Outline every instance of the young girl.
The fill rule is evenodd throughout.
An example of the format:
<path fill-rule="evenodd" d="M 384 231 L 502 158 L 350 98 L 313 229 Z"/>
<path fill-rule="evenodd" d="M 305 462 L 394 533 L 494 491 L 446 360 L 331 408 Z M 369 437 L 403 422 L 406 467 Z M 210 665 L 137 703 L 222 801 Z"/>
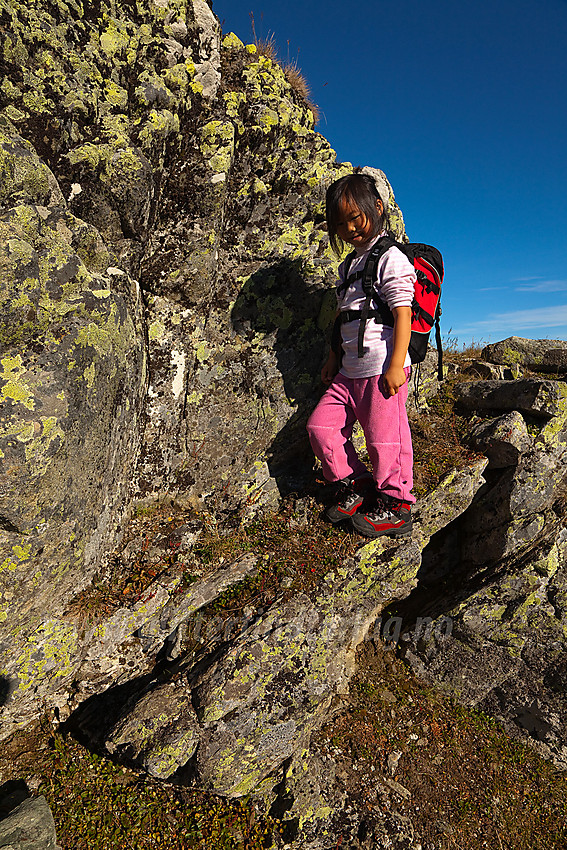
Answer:
<path fill-rule="evenodd" d="M 328 388 L 306 424 L 314 454 L 321 460 L 324 477 L 335 486 L 335 501 L 327 511 L 327 517 L 334 523 L 348 518 L 358 532 L 370 537 L 411 534 L 411 515 L 413 476 L 413 451 L 405 404 L 410 367 L 408 352 L 411 330 L 411 306 L 414 294 L 415 271 L 413 265 L 399 249 L 392 245 L 379 259 L 377 271 L 377 291 L 394 316 L 394 328 L 369 319 L 365 327 L 363 358 L 358 357 L 359 318 L 340 324 L 343 356 L 341 361 L 332 349 L 320 376 Z M 365 297 L 360 276 L 369 251 L 380 236 L 386 235 L 386 211 L 373 179 L 366 174 L 356 173 L 336 180 L 326 192 L 326 215 L 331 246 L 339 256 L 345 243 L 353 247 L 356 254 L 349 267 L 348 284 L 337 287 L 338 312 L 362 309 Z M 371 475 L 358 457 L 351 440 L 355 420 L 361 423 L 373 471 Z M 344 261 L 339 268 L 339 275 L 344 274 Z"/>

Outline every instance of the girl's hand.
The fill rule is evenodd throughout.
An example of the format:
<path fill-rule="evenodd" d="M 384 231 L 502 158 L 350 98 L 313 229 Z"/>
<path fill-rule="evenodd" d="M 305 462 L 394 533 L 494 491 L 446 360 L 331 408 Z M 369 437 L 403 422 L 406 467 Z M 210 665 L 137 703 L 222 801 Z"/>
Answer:
<path fill-rule="evenodd" d="M 321 372 L 321 382 L 327 386 L 331 384 L 339 369 L 339 365 L 337 356 L 331 349 L 327 360 Z"/>
<path fill-rule="evenodd" d="M 403 366 L 407 353 L 411 335 L 411 307 L 402 306 L 391 309 L 394 317 L 393 350 L 389 366 L 383 376 L 383 380 L 386 392 L 390 396 L 395 396 L 406 381 L 406 377 Z"/>
<path fill-rule="evenodd" d="M 396 395 L 401 387 L 405 384 L 407 379 L 403 367 L 390 366 L 383 375 L 383 380 L 386 392 L 390 396 Z"/>

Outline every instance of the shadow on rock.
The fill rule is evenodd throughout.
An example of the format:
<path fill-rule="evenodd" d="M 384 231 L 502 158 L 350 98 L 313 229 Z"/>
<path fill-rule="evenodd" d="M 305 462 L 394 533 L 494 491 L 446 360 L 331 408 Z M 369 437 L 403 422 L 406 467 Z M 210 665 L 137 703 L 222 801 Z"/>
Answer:
<path fill-rule="evenodd" d="M 26 784 L 22 779 L 10 780 L 0 785 L 0 820 L 6 817 L 11 811 L 19 806 L 22 802 L 30 797 L 30 793 Z"/>
<path fill-rule="evenodd" d="M 8 702 L 11 694 L 14 689 L 14 685 L 9 678 L 4 676 L 0 676 L 0 707 L 6 705 Z"/>
<path fill-rule="evenodd" d="M 405 630 L 414 628 L 419 622 L 429 618 L 433 620 L 447 616 L 450 611 L 482 588 L 497 580 L 506 570 L 506 548 L 511 544 L 507 532 L 512 523 L 510 504 L 513 476 L 507 471 L 496 473 L 485 473 L 487 482 L 477 493 L 469 507 L 452 522 L 433 535 L 423 551 L 421 565 L 417 575 L 417 585 L 406 599 L 395 603 L 384 611 L 382 618 L 384 623 L 391 617 L 400 618 L 401 628 Z M 495 509 L 495 499 L 499 503 Z"/>
<path fill-rule="evenodd" d="M 62 731 L 67 732 L 78 741 L 89 749 L 102 746 L 107 733 L 122 714 L 129 700 L 135 699 L 138 694 L 155 679 L 155 671 L 142 676 L 138 677 L 120 685 L 116 685 L 103 692 L 92 696 L 86 700 L 75 710 L 61 727 Z"/>
<path fill-rule="evenodd" d="M 310 282 L 302 260 L 283 259 L 254 273 L 247 281 L 236 300 L 231 315 L 232 325 L 240 336 L 250 339 L 261 337 L 260 347 L 270 347 L 275 355 L 277 368 L 281 375 L 286 406 L 293 411 L 276 435 L 267 452 L 270 475 L 275 479 L 281 495 L 302 489 L 312 477 L 313 459 L 305 428 L 307 420 L 321 394 L 320 371 L 326 347 L 325 328 L 332 316 L 332 309 L 327 306 L 329 290 Z M 255 388 L 268 409 L 275 411 L 282 407 L 282 399 L 277 396 L 277 388 L 269 385 Z"/>
<path fill-rule="evenodd" d="M 535 509 L 524 499 L 518 499 L 519 485 L 523 478 L 522 468 L 485 472 L 486 482 L 478 491 L 468 509 L 432 537 L 422 553 L 422 562 L 417 575 L 417 585 L 407 598 L 388 607 L 382 614 L 381 628 L 386 641 L 396 646 L 401 637 L 401 655 L 405 654 L 404 644 L 410 644 L 427 655 L 426 647 L 434 625 L 436 639 L 441 645 L 446 636 L 459 637 L 476 631 L 486 639 L 490 639 L 491 629 L 501 628 L 488 621 L 492 605 L 505 609 L 510 617 L 533 587 L 522 578 L 534 574 L 533 565 L 553 557 L 554 542 L 563 527 L 565 511 L 563 489 L 558 490 L 555 499 L 550 502 L 544 496 Z M 482 627 L 471 625 L 479 609 L 486 621 Z"/>

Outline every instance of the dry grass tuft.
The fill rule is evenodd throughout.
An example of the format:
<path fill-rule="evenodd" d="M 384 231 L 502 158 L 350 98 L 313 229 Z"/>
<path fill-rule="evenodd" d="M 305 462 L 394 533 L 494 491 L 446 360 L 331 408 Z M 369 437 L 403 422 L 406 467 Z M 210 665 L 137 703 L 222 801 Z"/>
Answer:
<path fill-rule="evenodd" d="M 296 61 L 287 63 L 282 66 L 286 79 L 292 88 L 301 98 L 312 112 L 315 124 L 320 120 L 320 112 L 318 106 L 313 102 L 311 89 L 305 77 L 297 65 Z"/>
<path fill-rule="evenodd" d="M 465 437 L 469 421 L 456 413 L 454 408 L 455 402 L 453 390 L 455 379 L 447 378 L 443 383 L 436 397 L 431 400 L 427 414 L 410 414 L 410 420 L 414 457 L 414 491 L 417 497 L 421 498 L 434 489 L 445 475 L 453 469 L 466 467 L 478 457 L 467 445 Z"/>
<path fill-rule="evenodd" d="M 311 111 L 313 115 L 314 123 L 318 122 L 320 118 L 320 112 L 318 106 L 313 101 L 310 87 L 305 77 L 298 66 L 297 61 L 280 62 L 278 58 L 274 34 L 270 34 L 267 38 L 259 38 L 256 33 L 254 14 L 250 12 L 251 25 L 254 41 L 258 55 L 265 56 L 273 62 L 280 64 L 287 80 L 293 90 L 303 100 L 305 104 Z M 289 40 L 288 42 L 288 55 L 289 53 Z"/>
<path fill-rule="evenodd" d="M 267 57 L 273 62 L 277 62 L 277 48 L 274 33 L 270 34 L 265 38 L 259 38 L 256 33 L 255 21 L 253 12 L 250 12 L 251 26 L 255 47 L 256 45 L 257 54 Z"/>
<path fill-rule="evenodd" d="M 275 63 L 278 61 L 277 52 L 274 35 L 272 34 L 266 39 L 255 39 L 255 43 L 257 54 L 266 57 Z"/>

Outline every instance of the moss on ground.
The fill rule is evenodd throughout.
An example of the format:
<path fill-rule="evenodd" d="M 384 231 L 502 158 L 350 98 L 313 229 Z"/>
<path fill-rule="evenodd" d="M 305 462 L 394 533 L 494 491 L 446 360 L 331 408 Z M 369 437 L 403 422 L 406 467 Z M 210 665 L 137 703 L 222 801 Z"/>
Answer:
<path fill-rule="evenodd" d="M 188 850 L 192 848 L 214 848 L 220 850 L 260 850 L 271 842 L 271 835 L 278 823 L 260 816 L 249 799 L 230 803 L 200 792 L 177 788 L 153 781 L 146 774 L 140 775 L 87 750 L 71 738 L 54 732 L 45 718 L 41 724 L 16 735 L 5 744 L 0 759 L 0 776 L 4 775 L 7 766 L 12 776 L 23 780 L 45 796 L 54 816 L 58 843 L 63 850 L 112 850 L 116 848 L 134 848 L 138 850 Z"/>
<path fill-rule="evenodd" d="M 314 746 L 320 754 L 330 754 L 338 764 L 347 792 L 347 802 L 366 814 L 370 829 L 375 809 L 390 809 L 411 820 L 417 841 L 436 850 L 495 850 L 559 850 L 567 846 L 567 776 L 537 755 L 531 747 L 509 737 L 494 719 L 459 705 L 418 681 L 388 648 L 379 642 L 363 644 L 358 654 L 359 670 L 351 686 L 349 706 L 320 732 Z"/>

